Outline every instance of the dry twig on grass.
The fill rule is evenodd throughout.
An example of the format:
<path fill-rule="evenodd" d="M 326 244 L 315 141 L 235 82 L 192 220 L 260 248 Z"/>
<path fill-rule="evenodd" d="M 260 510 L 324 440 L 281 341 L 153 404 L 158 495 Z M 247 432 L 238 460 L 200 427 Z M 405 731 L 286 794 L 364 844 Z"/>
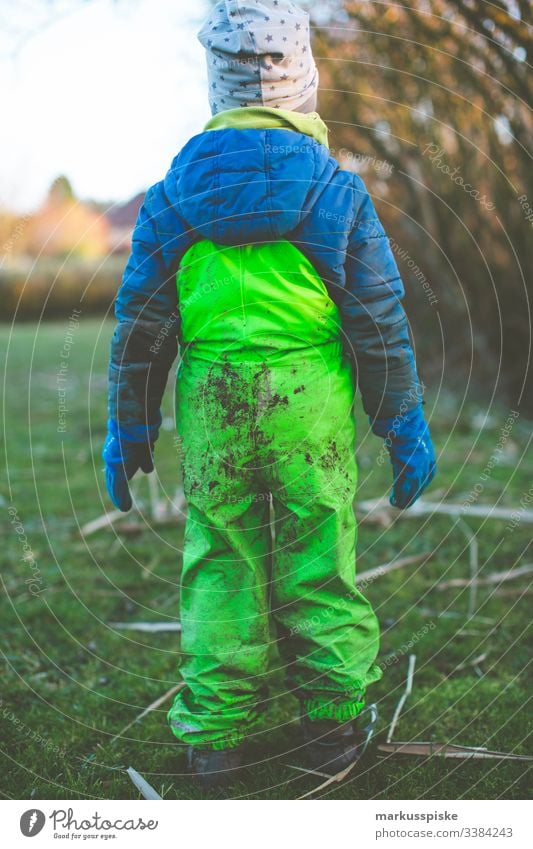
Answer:
<path fill-rule="evenodd" d="M 527 587 L 523 589 L 506 589 L 496 590 L 494 593 L 495 596 L 505 598 L 519 598 L 529 596 L 533 594 L 533 588 Z"/>
<path fill-rule="evenodd" d="M 169 503 L 165 499 L 160 497 L 160 487 L 155 470 L 147 475 L 148 483 L 151 519 L 154 526 L 172 524 L 185 521 L 186 501 L 182 488 L 177 488 L 173 501 Z M 138 476 L 133 481 L 131 487 L 133 506 L 128 520 L 125 513 L 118 510 L 110 511 L 84 525 L 80 530 L 82 536 L 87 537 L 101 530 L 115 526 L 121 519 L 126 521 L 115 529 L 122 534 L 129 535 L 140 533 L 149 527 L 146 522 L 131 521 L 131 517 L 140 516 L 139 504 L 136 499 L 136 494 L 139 487 L 139 482 L 142 478 Z"/>
<path fill-rule="evenodd" d="M 187 503 L 183 489 L 180 486 L 176 491 L 170 506 L 170 515 L 177 517 L 180 521 L 184 521 L 184 515 L 187 508 Z"/>
<path fill-rule="evenodd" d="M 182 628 L 181 623 L 177 622 L 171 623 L 163 623 L 141 622 L 129 623 L 112 622 L 108 623 L 109 627 L 119 630 L 127 630 L 151 633 L 168 632 L 181 632 Z"/>
<path fill-rule="evenodd" d="M 162 800 L 162 798 L 146 780 L 135 770 L 131 767 L 128 767 L 126 771 L 131 780 L 145 799 L 150 800 Z"/>
<path fill-rule="evenodd" d="M 336 774 L 327 778 L 328 779 L 321 784 L 299 797 L 298 800 L 302 800 L 311 796 L 333 784 L 342 782 L 350 773 L 354 768 L 357 762 L 357 760 L 343 770 Z"/>
<path fill-rule="evenodd" d="M 408 697 L 412 691 L 414 672 L 416 661 L 416 654 L 410 654 L 408 660 L 408 669 L 405 689 L 396 707 L 389 729 L 387 736 L 387 744 L 391 741 L 393 733 L 397 724 L 401 711 Z"/>
<path fill-rule="evenodd" d="M 441 502 L 431 502 L 421 498 L 407 510 L 400 511 L 390 505 L 388 500 L 383 499 L 367 500 L 360 502 L 357 506 L 358 511 L 364 514 L 362 518 L 372 520 L 374 515 L 387 512 L 396 518 L 414 518 L 424 515 L 440 514 L 460 517 L 464 512 L 464 504 L 460 504 Z M 472 517 L 497 519 L 511 521 L 516 518 L 516 508 L 502 508 L 491 505 L 471 504 L 468 508 L 468 515 Z M 525 510 L 520 513 L 520 522 L 533 523 L 533 510 Z"/>
<path fill-rule="evenodd" d="M 487 651 L 473 659 L 469 661 L 465 661 L 454 668 L 453 672 L 459 671 L 468 667 L 476 667 L 485 660 L 488 656 L 489 652 Z"/>
<path fill-rule="evenodd" d="M 150 562 L 143 566 L 143 570 L 141 574 L 141 580 L 146 580 L 150 579 L 153 575 L 154 570 L 158 567 L 161 561 L 160 555 L 156 554 L 150 561 Z"/>
<path fill-rule="evenodd" d="M 87 523 L 81 527 L 80 532 L 82 537 L 87 537 L 102 529 L 108 529 L 116 524 L 118 520 L 125 519 L 126 515 L 123 511 L 118 510 L 114 510 L 105 513 L 99 517 Z M 136 477 L 132 482 L 130 487 L 133 506 L 132 513 L 138 512 L 137 499 L 137 494 L 139 487 L 140 477 Z"/>
<path fill-rule="evenodd" d="M 119 520 L 124 518 L 124 513 L 118 510 L 114 510 L 104 514 L 96 519 L 85 524 L 80 530 L 80 532 L 83 537 L 87 537 L 102 529 L 111 527 Z"/>
<path fill-rule="evenodd" d="M 427 551 L 420 554 L 409 556 L 395 560 L 365 571 L 359 574 L 356 579 L 356 583 L 359 584 L 364 582 L 367 583 L 378 577 L 409 565 L 413 565 L 426 560 L 435 552 Z"/>
<path fill-rule="evenodd" d="M 316 770 L 308 768 L 302 767 L 296 765 L 286 764 L 285 766 L 289 768 L 306 774 L 319 776 L 328 779 L 330 779 L 332 776 L 326 773 Z"/>
<path fill-rule="evenodd" d="M 462 758 L 499 759 L 525 761 L 533 761 L 533 756 L 527 755 L 519 755 L 489 750 L 483 747 L 470 747 L 444 743 L 422 742 L 399 742 L 380 744 L 377 750 L 391 754 L 401 754 L 419 756 L 430 756 L 434 755 L 449 758 Z"/>
<path fill-rule="evenodd" d="M 135 724 L 151 712 L 158 708 L 185 686 L 185 682 L 180 682 L 175 685 L 164 694 L 153 702 L 109 741 L 109 745 L 114 744 L 128 730 Z M 102 748 L 105 748 L 100 744 L 98 745 Z"/>
<path fill-rule="evenodd" d="M 463 532 L 467 539 L 469 544 L 469 555 L 470 579 L 468 583 L 469 589 L 468 616 L 469 620 L 475 614 L 477 598 L 479 563 L 478 555 L 479 549 L 476 535 L 464 520 L 459 518 L 456 523 Z"/>
<path fill-rule="evenodd" d="M 149 494 L 151 518 L 155 523 L 162 518 L 162 516 L 166 514 L 165 506 L 160 497 L 160 489 L 158 477 L 155 470 L 147 474 Z"/>
<path fill-rule="evenodd" d="M 478 586 L 487 586 L 505 582 L 528 575 L 533 573 L 533 564 L 526 564 L 522 566 L 505 572 L 493 573 L 483 578 L 478 578 L 477 581 Z M 469 586 L 471 580 L 467 579 L 456 578 L 449 580 L 437 585 L 436 589 L 440 591 L 452 588 Z"/>

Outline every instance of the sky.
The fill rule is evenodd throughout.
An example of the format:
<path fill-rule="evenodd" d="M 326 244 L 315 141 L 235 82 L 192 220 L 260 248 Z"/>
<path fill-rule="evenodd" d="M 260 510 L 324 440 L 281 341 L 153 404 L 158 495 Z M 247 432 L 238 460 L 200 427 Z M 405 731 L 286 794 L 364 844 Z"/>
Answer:
<path fill-rule="evenodd" d="M 109 201 L 124 201 L 163 177 L 174 155 L 209 119 L 204 51 L 195 37 L 209 6 L 201 0 L 189 3 L 178 0 L 77 0 L 38 5 L 47 12 L 45 18 L 32 2 L 9 3 L 0 0 L 0 107 L 0 205 L 23 212 L 32 210 L 42 202 L 53 179 L 60 174 L 67 174 L 78 197 Z M 49 5 L 64 16 L 58 20 L 50 20 Z"/>

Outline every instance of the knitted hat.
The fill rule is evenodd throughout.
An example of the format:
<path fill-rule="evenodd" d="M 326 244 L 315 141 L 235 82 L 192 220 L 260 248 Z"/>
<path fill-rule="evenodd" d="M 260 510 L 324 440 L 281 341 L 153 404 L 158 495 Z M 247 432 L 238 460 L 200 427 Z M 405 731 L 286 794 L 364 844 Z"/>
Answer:
<path fill-rule="evenodd" d="M 296 111 L 309 112 L 315 108 L 318 85 L 318 72 L 312 54 L 310 42 L 309 15 L 289 0 L 220 0 L 197 36 L 207 52 L 209 97 L 212 113 L 243 106 L 266 106 Z"/>

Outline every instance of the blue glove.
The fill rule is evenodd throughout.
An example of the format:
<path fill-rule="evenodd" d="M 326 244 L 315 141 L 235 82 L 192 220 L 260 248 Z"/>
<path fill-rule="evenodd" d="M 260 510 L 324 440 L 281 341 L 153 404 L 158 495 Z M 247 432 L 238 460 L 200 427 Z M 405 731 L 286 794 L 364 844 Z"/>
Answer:
<path fill-rule="evenodd" d="M 161 419 L 160 415 L 158 423 L 153 425 L 135 425 L 121 426 L 113 419 L 108 420 L 108 433 L 104 446 L 102 456 L 106 464 L 106 484 L 109 495 L 113 503 L 120 511 L 127 512 L 132 508 L 132 502 L 128 482 L 140 468 L 145 473 L 153 472 L 153 447 L 158 435 Z"/>
<path fill-rule="evenodd" d="M 373 433 L 385 439 L 385 444 L 389 452 L 393 469 L 393 487 L 390 499 L 390 504 L 400 509 L 406 509 L 413 505 L 433 479 L 437 470 L 434 447 L 421 405 L 405 414 L 386 419 L 378 419 L 371 423 Z"/>

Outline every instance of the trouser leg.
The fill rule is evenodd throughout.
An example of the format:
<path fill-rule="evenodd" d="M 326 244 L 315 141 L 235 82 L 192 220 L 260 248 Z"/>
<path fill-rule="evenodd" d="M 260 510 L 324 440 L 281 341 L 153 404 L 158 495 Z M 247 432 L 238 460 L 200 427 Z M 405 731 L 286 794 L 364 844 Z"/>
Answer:
<path fill-rule="evenodd" d="M 297 508 L 287 512 L 286 505 L 275 502 L 275 512 L 283 517 L 279 525 L 274 553 L 273 592 L 273 614 L 280 626 L 279 639 L 280 654 L 286 664 L 288 688 L 301 699 L 305 711 L 313 718 L 332 718 L 343 720 L 355 716 L 362 709 L 367 686 L 382 676 L 375 662 L 379 647 L 379 625 L 369 602 L 355 586 L 354 548 L 355 524 L 351 503 L 334 507 L 322 501 L 302 511 Z"/>
<path fill-rule="evenodd" d="M 338 357 L 326 363 L 314 358 L 310 363 L 298 362 L 296 394 L 291 388 L 295 376 L 289 371 L 274 373 L 272 393 L 289 398 L 289 404 L 264 419 L 262 425 L 265 433 L 276 433 L 276 450 L 269 474 L 273 494 L 276 525 L 272 581 L 273 614 L 279 626 L 279 647 L 286 668 L 288 686 L 301 699 L 305 711 L 312 719 L 331 718 L 341 721 L 354 716 L 362 709 L 366 687 L 381 677 L 381 670 L 375 663 L 379 647 L 379 625 L 370 603 L 355 586 L 356 523 L 353 508 L 357 477 L 354 449 L 355 427 L 352 410 L 353 388 L 350 370 Z"/>
<path fill-rule="evenodd" d="M 186 532 L 184 564 L 181 583 L 182 658 L 180 670 L 187 687 L 177 695 L 169 715 L 172 730 L 181 741 L 197 747 L 228 748 L 238 744 L 260 715 L 269 648 L 267 554 L 264 549 L 263 530 L 268 519 L 263 508 L 259 512 L 254 505 L 243 511 L 229 515 L 227 510 L 201 511 L 190 504 Z"/>
<path fill-rule="evenodd" d="M 207 372 L 199 365 L 180 372 L 178 397 L 178 423 L 184 460 L 184 478 L 188 507 L 181 586 L 182 656 L 180 670 L 187 687 L 177 695 L 168 717 L 173 732 L 180 741 L 196 747 L 227 748 L 238 745 L 260 715 L 269 648 L 268 597 L 268 574 L 270 543 L 268 498 L 255 487 L 253 474 L 249 469 L 249 430 L 247 417 L 230 414 L 231 424 L 227 422 L 229 410 L 220 403 L 225 381 L 235 383 L 235 377 L 217 367 Z M 229 385 L 237 403 L 244 386 Z"/>

